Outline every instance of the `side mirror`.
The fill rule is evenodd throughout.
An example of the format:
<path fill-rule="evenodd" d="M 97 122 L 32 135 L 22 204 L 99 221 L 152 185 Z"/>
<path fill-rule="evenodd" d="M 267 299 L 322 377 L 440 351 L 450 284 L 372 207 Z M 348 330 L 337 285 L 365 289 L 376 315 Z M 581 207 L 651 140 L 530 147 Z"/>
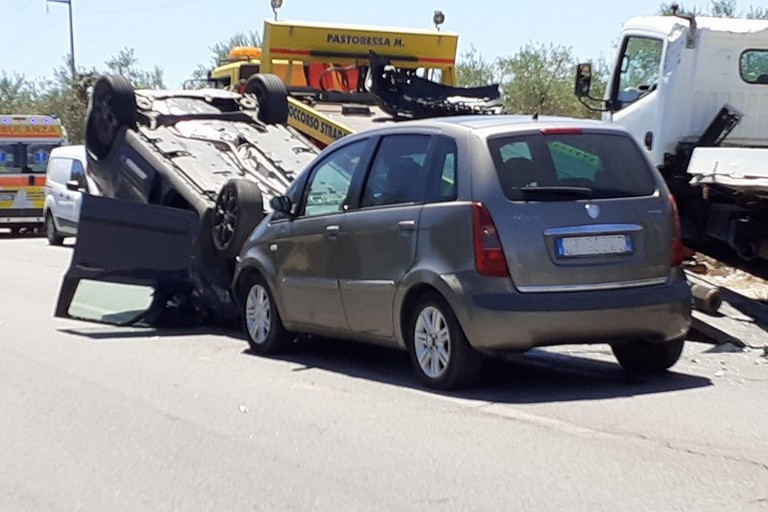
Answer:
<path fill-rule="evenodd" d="M 65 185 L 65 186 L 67 190 L 75 192 L 80 191 L 80 185 L 78 181 L 74 180 L 69 180 Z"/>
<path fill-rule="evenodd" d="M 271 198 L 270 203 L 271 208 L 275 211 L 288 216 L 292 216 L 292 203 L 290 198 L 286 196 L 276 196 Z"/>
<path fill-rule="evenodd" d="M 574 91 L 576 96 L 580 98 L 589 96 L 591 85 L 591 80 L 592 68 L 590 63 L 578 63 L 577 68 Z"/>

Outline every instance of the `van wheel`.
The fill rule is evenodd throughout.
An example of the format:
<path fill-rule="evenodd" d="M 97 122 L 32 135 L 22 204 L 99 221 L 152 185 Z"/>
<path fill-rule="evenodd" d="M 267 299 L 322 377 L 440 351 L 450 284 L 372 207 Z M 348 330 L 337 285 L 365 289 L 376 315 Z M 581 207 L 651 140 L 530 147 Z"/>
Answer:
<path fill-rule="evenodd" d="M 275 304 L 273 296 L 262 276 L 255 274 L 247 279 L 243 288 L 245 295 L 241 298 L 242 318 L 243 329 L 252 352 L 265 355 L 278 353 L 286 350 L 293 339 L 293 335 L 285 330 Z"/>
<path fill-rule="evenodd" d="M 63 244 L 64 237 L 59 234 L 56 229 L 54 220 L 52 215 L 49 211 L 45 218 L 45 228 L 47 240 L 50 245 L 59 246 Z"/>
<path fill-rule="evenodd" d="M 258 119 L 263 122 L 269 124 L 286 124 L 288 119 L 288 111 L 287 90 L 280 78 L 273 74 L 259 74 L 257 73 L 248 78 L 243 92 L 252 94 L 256 97 L 258 104 Z"/>
<path fill-rule="evenodd" d="M 227 182 L 222 188 L 217 196 L 212 225 L 212 237 L 214 246 L 225 259 L 232 259 L 238 254 L 243 244 L 256 226 L 264 217 L 262 193 L 257 184 L 253 181 L 242 179 L 234 179 Z"/>
<path fill-rule="evenodd" d="M 469 384 L 477 377 L 482 361 L 482 356 L 470 346 L 455 316 L 447 302 L 438 293 L 426 293 L 417 303 L 407 325 L 406 340 L 412 364 L 420 381 L 429 387 L 444 390 L 458 388 Z"/>
<path fill-rule="evenodd" d="M 12 227 L 11 229 L 10 227 L 10 233 L 12 237 L 16 237 L 20 236 L 21 232 L 21 228 L 16 227 Z"/>
<path fill-rule="evenodd" d="M 684 338 L 668 342 L 655 343 L 644 340 L 636 340 L 612 345 L 612 350 L 620 365 L 629 372 L 640 374 L 656 374 L 664 372 L 675 364 L 680 358 L 684 345 Z"/>
<path fill-rule="evenodd" d="M 85 143 L 89 150 L 99 159 L 106 158 L 121 126 L 134 126 L 137 120 L 135 93 L 130 83 L 125 77 L 117 75 L 106 75 L 99 78 L 94 86 L 86 122 L 85 133 Z"/>

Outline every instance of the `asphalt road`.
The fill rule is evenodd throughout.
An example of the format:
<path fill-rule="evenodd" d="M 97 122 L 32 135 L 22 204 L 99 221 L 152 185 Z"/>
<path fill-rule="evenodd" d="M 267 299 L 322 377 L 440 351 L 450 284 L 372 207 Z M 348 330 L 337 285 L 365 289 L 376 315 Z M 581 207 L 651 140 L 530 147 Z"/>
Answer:
<path fill-rule="evenodd" d="M 617 367 L 606 346 L 579 346 L 542 351 L 487 365 L 482 383 L 472 391 L 445 395 L 419 389 L 404 352 L 333 341 L 306 345 L 289 356 L 270 359 L 250 355 L 238 333 L 212 329 L 164 332 L 112 327 L 52 318 L 59 282 L 71 256 L 71 247 L 48 247 L 42 238 L 14 239 L 0 235 L 0 511 L 200 511 L 297 510 L 350 511 L 398 510 L 579 511 L 768 511 L 768 360 L 761 351 L 720 352 L 701 342 L 688 343 L 682 361 L 667 375 L 652 379 L 630 379 Z"/>

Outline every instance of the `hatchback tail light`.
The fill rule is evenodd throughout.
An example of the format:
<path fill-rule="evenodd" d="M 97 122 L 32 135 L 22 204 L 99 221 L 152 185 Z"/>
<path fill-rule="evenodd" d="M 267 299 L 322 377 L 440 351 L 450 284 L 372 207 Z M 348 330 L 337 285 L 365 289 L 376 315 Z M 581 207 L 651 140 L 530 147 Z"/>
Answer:
<path fill-rule="evenodd" d="M 685 255 L 685 249 L 682 240 L 682 231 L 676 202 L 673 196 L 670 196 L 671 211 L 672 217 L 673 229 L 674 229 L 672 241 L 672 251 L 671 266 L 676 267 L 682 265 Z"/>
<path fill-rule="evenodd" d="M 509 273 L 505 258 L 497 231 L 489 212 L 481 203 L 472 203 L 473 219 L 473 229 L 475 262 L 476 270 L 482 275 L 500 277 L 509 277 Z"/>

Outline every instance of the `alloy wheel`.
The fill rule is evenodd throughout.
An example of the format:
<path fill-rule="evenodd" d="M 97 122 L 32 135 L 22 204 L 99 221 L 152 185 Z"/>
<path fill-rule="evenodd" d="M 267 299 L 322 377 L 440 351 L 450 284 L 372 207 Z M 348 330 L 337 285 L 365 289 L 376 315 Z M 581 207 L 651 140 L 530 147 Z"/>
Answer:
<path fill-rule="evenodd" d="M 449 366 L 451 354 L 451 340 L 449 326 L 445 317 L 440 310 L 429 305 L 419 313 L 414 329 L 414 349 L 419 366 L 424 374 L 430 378 L 435 379 L 440 378 Z"/>
<path fill-rule="evenodd" d="M 245 307 L 245 318 L 247 331 L 252 342 L 259 345 L 265 343 L 269 334 L 271 326 L 272 314 L 270 300 L 266 290 L 263 286 L 257 284 L 252 287 L 247 295 Z"/>

